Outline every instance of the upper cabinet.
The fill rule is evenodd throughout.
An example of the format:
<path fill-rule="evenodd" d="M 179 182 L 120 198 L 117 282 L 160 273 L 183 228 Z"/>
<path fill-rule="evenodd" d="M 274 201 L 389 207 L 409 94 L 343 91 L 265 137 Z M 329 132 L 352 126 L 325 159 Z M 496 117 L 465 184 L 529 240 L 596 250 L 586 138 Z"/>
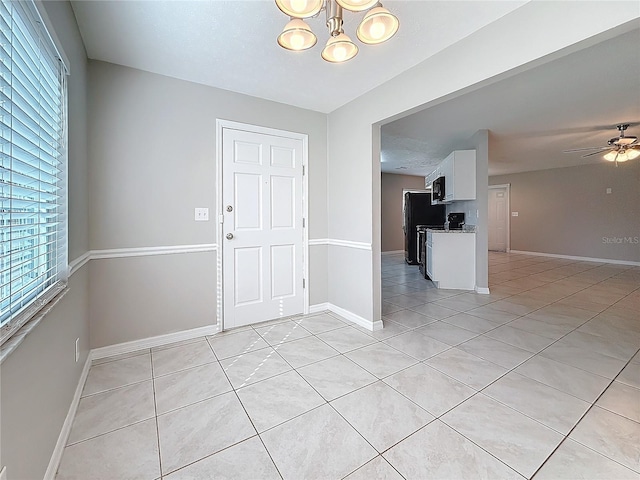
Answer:
<path fill-rule="evenodd" d="M 445 196 L 443 201 L 434 201 L 431 203 L 447 203 L 462 200 L 476 200 L 476 154 L 475 150 L 459 150 L 451 153 L 432 173 L 425 177 L 425 187 L 430 187 L 435 179 L 441 177 L 445 177 Z"/>

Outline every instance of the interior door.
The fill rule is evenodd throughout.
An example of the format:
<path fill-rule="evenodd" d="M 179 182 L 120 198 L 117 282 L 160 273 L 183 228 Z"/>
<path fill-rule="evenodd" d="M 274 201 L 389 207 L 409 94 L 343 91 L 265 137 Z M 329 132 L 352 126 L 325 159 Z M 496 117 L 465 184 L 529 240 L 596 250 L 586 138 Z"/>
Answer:
<path fill-rule="evenodd" d="M 302 198 L 303 154 L 303 143 L 301 139 L 281 137 L 227 128 L 223 128 L 223 163 L 222 167 L 223 231 L 223 328 L 230 328 L 302 313 L 304 306 L 303 279 L 303 202 Z"/>
<path fill-rule="evenodd" d="M 489 188 L 488 215 L 488 249 L 491 251 L 499 251 L 506 252 L 507 248 L 508 229 L 507 228 L 507 187 L 500 187 L 498 188 Z"/>

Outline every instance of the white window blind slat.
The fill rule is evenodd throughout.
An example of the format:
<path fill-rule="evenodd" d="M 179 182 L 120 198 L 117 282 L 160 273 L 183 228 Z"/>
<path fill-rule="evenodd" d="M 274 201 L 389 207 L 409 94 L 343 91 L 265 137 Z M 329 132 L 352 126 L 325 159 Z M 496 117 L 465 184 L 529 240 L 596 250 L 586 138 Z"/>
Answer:
<path fill-rule="evenodd" d="M 0 298 L 0 344 L 30 318 L 65 283 L 67 274 L 66 189 L 66 70 L 33 1 L 0 0 L 0 145 Z"/>
<path fill-rule="evenodd" d="M 10 146 L 4 145 L 0 149 L 0 153 L 7 154 L 4 156 L 0 155 L 0 166 L 8 170 L 12 167 L 12 171 L 32 176 L 33 172 L 40 171 L 44 171 L 50 175 L 57 176 L 61 174 L 61 170 L 46 164 L 39 167 L 21 161 L 15 158 L 10 158 Z"/>
<path fill-rule="evenodd" d="M 18 120 L 34 133 L 43 131 L 49 136 L 44 139 L 53 147 L 58 147 L 55 142 L 56 130 L 50 127 L 49 124 L 39 124 L 40 114 L 28 103 L 28 99 L 21 94 L 22 90 L 19 85 L 13 88 L 13 99 L 10 99 L 3 93 L 11 88 L 11 83 L 12 76 L 4 66 L 0 63 L 0 88 L 2 104 L 3 107 L 13 104 L 14 114 L 14 120 Z"/>
<path fill-rule="evenodd" d="M 52 157 L 50 163 L 55 163 L 54 158 L 60 147 L 54 143 L 55 141 L 54 135 L 42 128 L 40 128 L 32 120 L 27 117 L 19 118 L 14 114 L 12 125 L 6 125 L 7 132 L 10 129 L 14 136 L 19 135 L 19 140 L 28 152 L 32 148 L 39 148 Z M 7 100 L 0 95 L 0 102 L 8 103 Z M 10 138 L 0 137 L 5 141 L 10 141 Z M 12 113 L 6 110 L 6 114 L 10 115 Z M 24 122 L 28 122 L 32 125 L 28 125 Z"/>
<path fill-rule="evenodd" d="M 40 108 L 36 109 L 31 102 L 36 100 L 14 74 L 20 72 L 15 68 L 11 74 L 4 66 L 0 68 L 0 75 L 4 83 L 8 84 L 12 90 L 12 96 L 10 103 L 12 107 L 11 115 L 15 118 L 21 119 L 24 123 L 30 121 L 41 129 L 48 133 L 51 138 L 55 138 L 56 134 L 56 129 L 55 118 L 46 111 Z"/>
<path fill-rule="evenodd" d="M 38 186 L 35 190 L 52 193 L 61 189 L 55 184 L 56 178 L 56 174 L 51 174 L 42 168 L 44 165 L 40 162 L 40 168 L 32 167 L 25 171 L 20 164 L 15 165 L 15 158 L 13 170 L 4 166 L 0 166 L 0 183 L 9 185 L 15 188 L 25 187 L 34 190 L 34 185 Z"/>

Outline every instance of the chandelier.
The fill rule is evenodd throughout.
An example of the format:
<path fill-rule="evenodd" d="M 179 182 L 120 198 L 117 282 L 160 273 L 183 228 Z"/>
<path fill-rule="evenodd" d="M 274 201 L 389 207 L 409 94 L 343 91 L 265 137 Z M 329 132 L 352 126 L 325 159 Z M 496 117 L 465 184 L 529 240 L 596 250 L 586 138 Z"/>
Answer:
<path fill-rule="evenodd" d="M 279 45 L 287 50 L 298 51 L 306 50 L 314 46 L 317 42 L 317 38 L 309 26 L 303 19 L 318 16 L 322 10 L 326 10 L 326 24 L 329 30 L 330 36 L 321 54 L 322 58 L 328 62 L 339 63 L 352 59 L 358 52 L 358 46 L 343 31 L 343 9 L 353 12 L 362 12 L 368 10 L 356 31 L 356 35 L 361 42 L 368 45 L 380 44 L 391 38 L 398 31 L 399 23 L 397 17 L 392 14 L 377 0 L 275 0 L 277 7 L 291 19 L 286 25 L 277 40 Z"/>

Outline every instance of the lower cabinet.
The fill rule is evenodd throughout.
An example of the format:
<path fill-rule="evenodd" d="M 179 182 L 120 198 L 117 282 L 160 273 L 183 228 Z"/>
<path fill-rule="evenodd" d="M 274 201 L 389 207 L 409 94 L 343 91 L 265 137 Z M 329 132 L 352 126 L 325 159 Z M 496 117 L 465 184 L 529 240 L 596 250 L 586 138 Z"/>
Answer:
<path fill-rule="evenodd" d="M 426 250 L 426 267 L 425 267 L 427 274 L 431 279 L 432 277 L 432 240 L 431 233 L 428 233 L 427 237 L 428 237 L 427 241 Z"/>
<path fill-rule="evenodd" d="M 437 232 L 427 231 L 426 270 L 429 277 L 433 281 L 437 288 L 471 290 L 475 290 L 475 233 L 443 232 Z"/>

